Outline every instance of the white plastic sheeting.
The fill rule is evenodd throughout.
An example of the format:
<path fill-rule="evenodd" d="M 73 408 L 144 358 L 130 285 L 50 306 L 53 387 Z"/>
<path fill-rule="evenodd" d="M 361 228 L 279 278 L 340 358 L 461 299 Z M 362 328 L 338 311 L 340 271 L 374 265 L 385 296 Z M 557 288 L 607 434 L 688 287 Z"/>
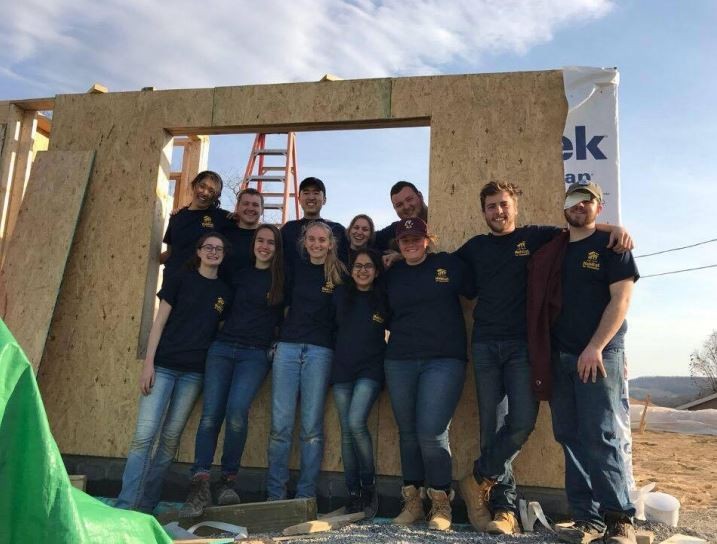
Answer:
<path fill-rule="evenodd" d="M 697 410 L 693 411 L 651 406 L 647 410 L 646 423 L 646 430 L 651 431 L 659 431 L 698 435 L 717 435 L 717 409 Z M 630 406 L 630 417 L 632 429 L 638 429 L 644 408 L 644 404 L 637 403 Z"/>
<path fill-rule="evenodd" d="M 604 209 L 600 216 L 600 222 L 620 224 L 620 194 L 618 120 L 618 96 L 619 74 L 616 68 L 572 67 L 563 67 L 564 89 L 569 108 L 562 140 L 563 146 L 564 174 L 565 188 L 572 183 L 594 181 L 602 187 L 604 199 Z"/>

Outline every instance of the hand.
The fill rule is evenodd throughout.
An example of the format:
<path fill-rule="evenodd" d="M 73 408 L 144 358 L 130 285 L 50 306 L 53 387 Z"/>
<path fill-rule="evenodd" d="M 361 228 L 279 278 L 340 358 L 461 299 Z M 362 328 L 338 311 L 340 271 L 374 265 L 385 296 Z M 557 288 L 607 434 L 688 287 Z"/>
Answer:
<path fill-rule="evenodd" d="M 594 384 L 597 380 L 598 373 L 604 378 L 608 377 L 603 363 L 602 354 L 602 350 L 596 348 L 590 345 L 588 345 L 580 355 L 577 364 L 577 369 L 578 375 L 583 383 L 587 383 L 588 379 L 591 379 Z"/>
<path fill-rule="evenodd" d="M 150 394 L 152 390 L 155 380 L 155 372 L 153 363 L 148 363 L 146 360 L 140 377 L 139 384 L 142 395 L 146 396 Z"/>
<path fill-rule="evenodd" d="M 170 213 L 171 217 L 175 215 L 184 209 L 188 209 L 190 207 L 187 205 L 177 208 L 174 208 Z"/>
<path fill-rule="evenodd" d="M 273 361 L 276 351 L 277 346 L 277 342 L 273 342 L 267 351 L 267 358 L 269 362 L 269 363 L 273 363 Z"/>
<path fill-rule="evenodd" d="M 389 269 L 393 264 L 403 259 L 403 257 L 400 253 L 393 251 L 388 251 L 382 258 L 385 269 Z"/>
<path fill-rule="evenodd" d="M 634 248 L 634 243 L 630 235 L 624 227 L 617 227 L 611 231 L 609 241 L 607 247 L 610 248 L 615 252 L 621 254 L 630 251 Z"/>

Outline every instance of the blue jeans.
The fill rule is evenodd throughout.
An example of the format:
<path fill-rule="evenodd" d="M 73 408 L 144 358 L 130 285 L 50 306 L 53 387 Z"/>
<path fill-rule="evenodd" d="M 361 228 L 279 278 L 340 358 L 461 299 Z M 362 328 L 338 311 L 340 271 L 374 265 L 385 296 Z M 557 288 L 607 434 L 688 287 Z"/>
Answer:
<path fill-rule="evenodd" d="M 487 478 L 498 482 L 491 490 L 490 504 L 493 510 L 515 510 L 517 493 L 512 467 L 512 462 L 535 427 L 539 406 L 531 390 L 531 368 L 529 362 L 526 342 L 522 340 L 475 342 L 472 350 L 480 424 L 480 456 L 474 463 L 473 474 L 478 479 Z M 507 396 L 508 412 L 501 426 L 498 422 L 498 407 Z"/>
<path fill-rule="evenodd" d="M 191 470 L 193 474 L 210 471 L 220 430 L 226 414 L 226 420 L 222 460 L 222 474 L 236 476 L 247 438 L 249 409 L 270 368 L 265 348 L 256 348 L 217 340 L 212 343 L 207 356 L 202 414 L 195 441 L 195 463 Z"/>
<path fill-rule="evenodd" d="M 140 397 L 140 402 L 135 433 L 129 451 L 122 481 L 122 489 L 115 506 L 119 508 L 139 510 L 150 514 L 159 502 L 164 477 L 174 458 L 178 448 L 180 438 L 195 402 L 202 390 L 203 375 L 199 373 L 179 371 L 155 366 L 155 383 L 149 395 Z M 157 447 L 153 457 L 152 450 L 155 442 Z"/>
<path fill-rule="evenodd" d="M 634 516 L 634 507 L 629 498 L 624 463 L 620 453 L 620 441 L 617 435 L 616 414 L 623 410 L 621 403 L 624 374 L 624 354 L 622 349 L 603 350 L 603 362 L 608 378 L 598 377 L 596 382 L 583 383 L 577 373 L 577 356 L 563 352 L 553 353 L 553 393 L 551 403 L 553 429 L 556 441 L 563 447 L 565 458 L 565 484 L 568 500 L 574 519 L 586 521 L 600 528 L 604 527 L 603 514 L 609 512 Z"/>
<path fill-rule="evenodd" d="M 350 493 L 359 493 L 361 486 L 374 485 L 375 473 L 372 439 L 367 424 L 370 411 L 381 390 L 381 385 L 378 381 L 366 378 L 359 378 L 355 381 L 336 383 L 333 387 L 334 399 L 338 412 L 341 429 L 342 442 L 341 443 L 345 480 L 347 488 Z"/>
<path fill-rule="evenodd" d="M 333 358 L 333 349 L 315 345 L 280 342 L 275 349 L 272 372 L 272 408 L 268 455 L 267 495 L 269 499 L 284 499 L 287 495 L 286 485 L 289 478 L 289 459 L 297 404 L 299 400 L 301 429 L 300 436 L 301 448 L 300 478 L 297 485 L 296 498 L 314 497 L 322 460 L 324 440 L 323 431 L 324 408 Z"/>
<path fill-rule="evenodd" d="M 425 481 L 429 487 L 447 489 L 452 481 L 452 461 L 449 440 L 449 426 L 462 392 L 465 379 L 465 362 L 458 359 L 442 358 L 411 360 L 385 360 L 384 370 L 391 404 L 398 427 L 402 472 L 404 481 Z"/>

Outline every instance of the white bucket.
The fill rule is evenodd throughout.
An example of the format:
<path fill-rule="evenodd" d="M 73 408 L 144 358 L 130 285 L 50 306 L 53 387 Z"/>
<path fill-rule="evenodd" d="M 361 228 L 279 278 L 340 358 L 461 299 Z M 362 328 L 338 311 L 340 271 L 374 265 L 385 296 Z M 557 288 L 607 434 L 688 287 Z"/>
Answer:
<path fill-rule="evenodd" d="M 653 492 L 647 494 L 644 498 L 644 507 L 647 520 L 664 523 L 673 527 L 676 527 L 678 523 L 680 504 L 679 500 L 673 496 L 662 492 Z"/>

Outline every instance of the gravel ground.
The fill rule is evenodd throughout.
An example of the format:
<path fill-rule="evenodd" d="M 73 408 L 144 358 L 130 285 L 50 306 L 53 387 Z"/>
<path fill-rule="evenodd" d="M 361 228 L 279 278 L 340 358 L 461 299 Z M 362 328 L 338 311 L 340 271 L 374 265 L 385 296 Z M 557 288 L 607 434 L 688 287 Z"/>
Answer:
<path fill-rule="evenodd" d="M 704 539 L 712 543 L 717 543 L 717 508 L 702 508 L 696 509 L 680 510 L 679 527 L 674 528 L 661 523 L 649 522 L 637 522 L 637 527 L 653 531 L 655 534 L 654 544 L 658 544 L 673 534 L 679 533 Z"/>
<path fill-rule="evenodd" d="M 392 526 L 387 519 L 378 519 L 370 523 L 358 523 L 333 532 L 321 533 L 308 537 L 297 537 L 288 541 L 292 544 L 316 544 L 320 543 L 335 544 L 390 544 L 413 544 L 429 542 L 439 544 L 476 543 L 530 544 L 556 543 L 560 541 L 546 530 L 514 536 L 494 536 L 475 533 L 469 525 L 455 525 L 452 530 L 443 533 L 429 530 L 424 523 L 409 527 Z M 654 543 L 658 544 L 670 536 L 679 533 L 702 538 L 712 543 L 717 543 L 717 509 L 704 509 L 684 510 L 680 515 L 680 527 L 673 528 L 663 524 L 650 522 L 637 522 L 637 528 L 650 530 L 655 533 Z M 280 536 L 277 534 L 270 535 L 249 535 L 254 536 Z"/>

